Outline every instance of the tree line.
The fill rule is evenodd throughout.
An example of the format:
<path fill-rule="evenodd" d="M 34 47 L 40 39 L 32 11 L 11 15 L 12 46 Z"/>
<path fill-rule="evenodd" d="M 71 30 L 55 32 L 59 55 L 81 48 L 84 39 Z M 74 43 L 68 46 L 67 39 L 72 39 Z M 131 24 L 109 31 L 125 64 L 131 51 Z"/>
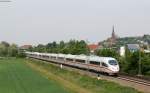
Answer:
<path fill-rule="evenodd" d="M 144 75 L 150 75 L 150 54 L 146 54 L 141 51 L 131 52 L 130 51 L 126 49 L 125 57 L 121 57 L 119 54 L 119 52 L 114 49 L 97 49 L 94 54 L 98 56 L 105 57 L 113 57 L 117 59 L 119 63 L 121 70 L 121 72 L 126 73 L 132 74 L 133 75 L 137 75 L 139 71 L 139 60 L 141 60 L 141 73 Z M 39 52 L 54 53 L 59 53 L 68 54 L 79 55 L 81 54 L 90 55 L 90 50 L 87 46 L 89 45 L 83 40 L 79 40 L 81 41 L 75 40 L 71 40 L 68 42 L 60 41 L 59 43 L 55 42 L 51 42 L 45 45 L 41 44 L 40 44 L 34 47 L 29 48 L 27 51 Z M 0 43 L 0 57 L 25 57 L 25 55 L 23 51 L 15 44 L 10 44 L 4 41 Z M 138 56 L 141 55 L 141 57 Z"/>
<path fill-rule="evenodd" d="M 8 42 L 2 41 L 0 44 L 0 57 L 25 57 L 25 53 L 24 55 L 23 50 L 22 52 L 16 44 L 9 44 Z"/>
<path fill-rule="evenodd" d="M 52 53 L 56 53 L 71 54 L 75 54 L 73 55 L 77 54 L 75 55 L 84 54 L 89 54 L 89 50 L 87 46 L 87 43 L 83 40 L 80 41 L 76 40 L 70 40 L 69 42 L 59 41 L 61 42 L 57 43 L 55 41 L 51 43 L 49 43 L 45 45 L 40 44 L 35 47 L 28 49 L 31 51 L 43 52 Z"/>
<path fill-rule="evenodd" d="M 120 70 L 121 73 L 127 73 L 132 75 L 136 75 L 139 74 L 139 61 L 141 64 L 140 63 L 141 68 L 141 71 L 140 71 L 142 75 L 149 75 L 150 77 L 150 54 L 147 54 L 141 51 L 132 52 L 127 49 L 126 50 L 125 56 L 123 57 L 120 56 L 118 52 L 114 49 L 101 49 L 103 50 L 98 50 L 96 51 L 96 55 L 106 57 L 113 57 L 117 59 L 119 63 L 121 69 Z"/>

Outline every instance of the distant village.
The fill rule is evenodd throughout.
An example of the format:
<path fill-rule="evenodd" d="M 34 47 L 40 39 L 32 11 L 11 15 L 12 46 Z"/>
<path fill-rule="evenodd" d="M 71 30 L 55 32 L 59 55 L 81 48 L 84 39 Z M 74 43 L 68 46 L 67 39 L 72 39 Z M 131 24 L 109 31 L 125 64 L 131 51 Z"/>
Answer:
<path fill-rule="evenodd" d="M 88 44 L 88 48 L 90 49 L 91 54 L 94 54 L 96 50 L 107 49 L 115 49 L 120 55 L 121 56 L 125 56 L 125 53 L 126 49 L 130 50 L 130 52 L 141 51 L 143 51 L 145 53 L 150 53 L 150 35 L 146 35 L 139 37 L 127 37 L 121 38 L 118 36 L 117 35 L 115 32 L 114 26 L 113 25 L 112 32 L 111 37 L 110 37 L 103 41 L 99 42 L 96 44 Z M 20 47 L 21 49 L 26 50 L 32 47 L 32 45 L 24 45 Z"/>
<path fill-rule="evenodd" d="M 121 38 L 116 35 L 115 30 L 113 25 L 113 27 L 111 37 L 110 37 L 103 41 L 96 44 L 89 44 L 88 46 L 91 52 L 92 53 L 93 53 L 97 50 L 102 49 L 115 49 L 120 55 L 121 56 L 125 56 L 125 53 L 126 49 L 130 50 L 130 52 L 141 51 L 143 51 L 145 53 L 150 53 L 150 35 L 145 35 L 142 37 L 129 37 Z M 145 38 L 146 38 L 146 40 L 142 39 Z"/>

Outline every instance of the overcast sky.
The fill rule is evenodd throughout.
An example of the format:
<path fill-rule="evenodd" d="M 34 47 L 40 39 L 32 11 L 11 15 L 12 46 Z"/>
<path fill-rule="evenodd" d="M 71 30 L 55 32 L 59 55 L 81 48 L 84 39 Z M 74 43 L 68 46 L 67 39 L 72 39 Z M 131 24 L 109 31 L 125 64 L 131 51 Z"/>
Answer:
<path fill-rule="evenodd" d="M 13 2 L 0 2 L 0 41 L 7 41 L 11 43 L 16 43 L 20 45 L 25 44 L 37 44 L 41 43 L 45 44 L 52 41 L 58 41 L 63 40 L 67 41 L 71 39 L 76 39 L 80 40 L 82 39 L 90 41 L 92 43 L 100 41 L 105 39 L 111 35 L 113 24 L 115 27 L 115 31 L 119 37 L 142 35 L 145 34 L 150 34 L 150 0 L 10 0 Z"/>

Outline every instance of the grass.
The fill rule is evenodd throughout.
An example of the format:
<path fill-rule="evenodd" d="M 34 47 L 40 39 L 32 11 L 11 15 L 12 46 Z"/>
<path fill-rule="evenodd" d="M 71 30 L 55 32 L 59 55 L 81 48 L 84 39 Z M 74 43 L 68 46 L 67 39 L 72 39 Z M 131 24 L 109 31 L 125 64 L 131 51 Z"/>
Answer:
<path fill-rule="evenodd" d="M 52 81 L 47 79 L 41 75 L 37 72 L 32 69 L 28 66 L 27 66 L 25 62 L 27 60 L 23 59 L 7 58 L 8 59 L 4 58 L 5 59 L 0 59 L 0 93 L 69 93 L 63 86 L 58 83 L 57 83 L 52 80 Z"/>
<path fill-rule="evenodd" d="M 42 62 L 43 61 L 30 60 L 29 62 L 28 60 L 28 65 L 32 67 L 34 69 L 39 72 L 44 76 L 48 78 L 50 80 L 54 80 L 52 81 L 56 82 L 65 87 L 65 89 L 68 89 L 70 93 L 141 93 L 132 88 L 126 87 L 121 86 L 115 83 L 110 82 L 103 80 L 98 80 L 85 75 L 82 75 L 78 73 L 73 71 L 69 71 L 64 69 L 60 69 L 60 68 L 48 63 Z"/>
<path fill-rule="evenodd" d="M 110 82 L 103 80 L 98 80 L 85 75 L 82 75 L 78 73 L 73 71 L 69 71 L 64 69 L 60 69 L 60 68 L 51 64 L 42 62 L 43 61 L 29 60 L 24 59 L 6 58 L 2 58 L 4 59 L 0 59 L 0 93 L 140 93 L 134 89 L 126 87 L 123 87 L 115 83 Z"/>

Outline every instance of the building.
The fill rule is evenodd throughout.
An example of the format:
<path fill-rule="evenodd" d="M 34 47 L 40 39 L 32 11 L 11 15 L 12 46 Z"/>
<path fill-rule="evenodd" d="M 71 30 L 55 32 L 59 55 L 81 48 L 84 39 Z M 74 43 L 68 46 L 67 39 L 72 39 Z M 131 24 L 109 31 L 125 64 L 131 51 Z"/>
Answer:
<path fill-rule="evenodd" d="M 140 48 L 139 44 L 127 44 L 127 49 L 131 52 L 135 52 L 140 50 Z"/>
<path fill-rule="evenodd" d="M 32 45 L 24 45 L 20 47 L 20 49 L 25 50 L 30 49 L 28 48 L 32 48 Z"/>
<path fill-rule="evenodd" d="M 124 57 L 125 55 L 125 46 L 121 46 L 123 47 L 120 47 L 120 56 Z"/>
<path fill-rule="evenodd" d="M 113 25 L 112 34 L 112 35 L 110 39 L 112 44 L 115 44 L 117 40 L 117 37 L 115 33 L 114 27 Z"/>
<path fill-rule="evenodd" d="M 116 44 L 117 40 L 117 36 L 116 36 L 114 27 L 113 25 L 112 33 L 111 37 L 108 39 L 111 46 L 115 44 Z"/>
<path fill-rule="evenodd" d="M 139 44 L 128 44 L 125 46 L 120 47 L 120 52 L 119 50 L 120 56 L 124 57 L 125 55 L 126 49 L 127 49 L 131 52 L 135 52 L 140 50 L 140 48 Z"/>
<path fill-rule="evenodd" d="M 94 53 L 95 51 L 95 50 L 99 49 L 99 45 L 97 44 L 91 44 L 87 46 L 89 47 L 87 48 L 89 48 L 91 53 Z"/>
<path fill-rule="evenodd" d="M 150 54 L 150 50 L 144 50 L 144 53 L 149 54 Z"/>
<path fill-rule="evenodd" d="M 116 44 L 118 36 L 117 38 L 117 35 L 115 33 L 115 29 L 113 25 L 111 37 L 107 39 L 104 43 L 104 46 L 107 47 L 111 47 Z"/>

